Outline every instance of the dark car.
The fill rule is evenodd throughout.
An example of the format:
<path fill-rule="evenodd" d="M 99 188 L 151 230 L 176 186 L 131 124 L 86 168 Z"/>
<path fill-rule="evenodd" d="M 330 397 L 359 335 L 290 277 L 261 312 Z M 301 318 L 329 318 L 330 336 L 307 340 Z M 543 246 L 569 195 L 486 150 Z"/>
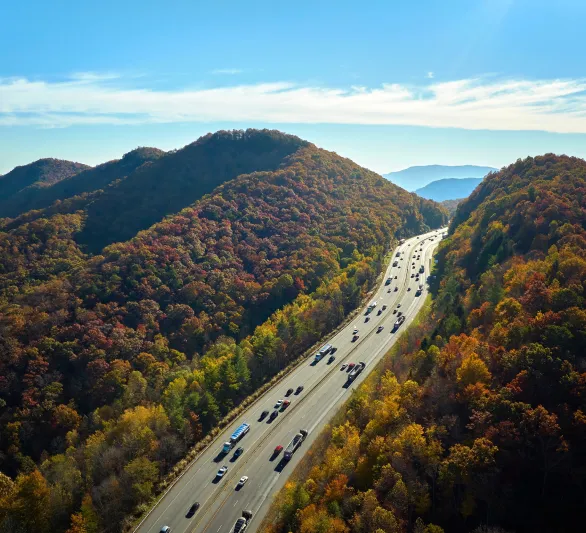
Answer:
<path fill-rule="evenodd" d="M 236 449 L 234 453 L 234 458 L 238 458 L 243 452 L 245 450 L 241 447 L 240 447 Z"/>
<path fill-rule="evenodd" d="M 335 356 L 331 355 L 328 360 L 327 363 L 327 364 L 331 364 L 335 359 Z"/>
<path fill-rule="evenodd" d="M 200 507 L 200 503 L 199 502 L 195 502 L 190 508 L 187 513 L 186 517 L 192 517 L 199 508 Z"/>
<path fill-rule="evenodd" d="M 278 410 L 274 410 L 271 414 L 270 416 L 270 420 L 274 420 L 278 415 Z"/>
<path fill-rule="evenodd" d="M 377 313 L 377 315 L 383 314 L 382 313 L 382 309 L 379 309 Z"/>
<path fill-rule="evenodd" d="M 301 385 L 297 387 L 295 394 L 299 394 L 300 393 L 304 390 L 304 386 L 302 385 Z"/>
<path fill-rule="evenodd" d="M 393 314 L 396 314 L 397 312 L 397 311 L 395 308 L 393 311 Z"/>
<path fill-rule="evenodd" d="M 259 419 L 262 420 L 268 416 L 269 412 L 268 410 L 264 410 L 260 415 Z"/>
<path fill-rule="evenodd" d="M 370 319 L 370 318 L 368 315 L 365 319 L 365 323 L 369 321 Z"/>
<path fill-rule="evenodd" d="M 286 392 L 285 396 L 289 396 L 290 395 L 294 392 L 293 388 L 289 388 Z"/>

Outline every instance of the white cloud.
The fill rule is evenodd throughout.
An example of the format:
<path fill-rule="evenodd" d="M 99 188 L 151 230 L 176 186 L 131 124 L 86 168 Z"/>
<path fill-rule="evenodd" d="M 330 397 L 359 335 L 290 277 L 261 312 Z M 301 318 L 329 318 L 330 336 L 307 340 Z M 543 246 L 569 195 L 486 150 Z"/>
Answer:
<path fill-rule="evenodd" d="M 415 87 L 398 84 L 385 84 L 376 88 L 362 86 L 343 88 L 298 85 L 288 82 L 263 83 L 214 88 L 164 91 L 145 88 L 128 88 L 126 78 L 88 73 L 82 73 L 60 82 L 34 81 L 22 78 L 0 79 L 0 125 L 8 126 L 21 125 L 45 127 L 64 127 L 80 124 L 128 124 L 221 121 L 267 123 L 316 123 L 406 125 L 498 130 L 538 130 L 563 133 L 586 133 L 586 80 L 527 80 L 469 79 L 438 83 L 430 81 L 427 85 Z"/>
<path fill-rule="evenodd" d="M 242 73 L 243 71 L 242 69 L 234 68 L 226 68 L 222 69 L 216 69 L 211 72 L 214 74 L 224 74 L 233 75 Z"/>
<path fill-rule="evenodd" d="M 429 71 L 426 76 L 429 79 L 433 79 L 434 77 L 434 73 L 431 71 Z"/>

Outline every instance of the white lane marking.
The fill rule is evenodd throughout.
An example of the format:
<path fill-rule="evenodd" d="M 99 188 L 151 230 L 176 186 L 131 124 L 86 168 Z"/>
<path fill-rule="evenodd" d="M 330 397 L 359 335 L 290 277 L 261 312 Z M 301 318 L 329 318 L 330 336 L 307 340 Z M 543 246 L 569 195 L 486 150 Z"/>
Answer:
<path fill-rule="evenodd" d="M 222 528 L 223 524 L 218 528 L 217 532 L 219 532 Z"/>

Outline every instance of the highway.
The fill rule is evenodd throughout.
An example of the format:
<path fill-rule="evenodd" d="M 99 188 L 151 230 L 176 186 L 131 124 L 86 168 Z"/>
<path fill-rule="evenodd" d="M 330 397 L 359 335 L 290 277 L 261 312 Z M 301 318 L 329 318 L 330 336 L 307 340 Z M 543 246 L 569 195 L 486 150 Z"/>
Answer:
<path fill-rule="evenodd" d="M 376 301 L 377 305 L 366 322 L 365 309 L 345 327 L 327 341 L 337 348 L 334 361 L 328 365 L 328 355 L 316 364 L 311 356 L 262 396 L 231 424 L 190 466 L 137 528 L 135 533 L 159 533 L 164 525 L 171 527 L 171 533 L 227 533 L 232 531 L 235 523 L 245 509 L 254 512 L 245 533 L 252 533 L 257 529 L 274 496 L 323 428 L 354 389 L 375 366 L 417 314 L 427 295 L 426 278 L 431 270 L 433 252 L 447 228 L 443 228 L 407 240 L 394 251 L 380 286 L 373 293 L 370 302 Z M 236 459 L 232 452 L 223 457 L 219 452 L 234 430 L 243 422 L 250 423 L 250 430 L 235 447 L 242 446 L 245 452 Z M 300 428 L 308 431 L 308 436 L 289 462 L 282 461 L 283 452 L 275 457 L 274 450 L 279 444 L 285 448 Z M 348 387 L 348 373 L 339 369 L 342 363 L 367 362 L 366 368 Z M 259 419 L 261 412 L 265 410 L 272 412 L 277 401 L 288 398 L 292 403 L 272 421 Z M 407 319 L 397 332 L 391 333 L 397 317 L 393 310 L 401 311 Z M 191 518 L 186 516 L 193 502 L 200 502 L 200 507 Z M 241 476 L 248 476 L 250 480 L 238 491 L 235 487 Z M 302 393 L 284 396 L 289 388 L 296 389 L 300 385 L 304 385 Z M 418 272 L 421 265 L 426 269 L 417 283 L 410 275 Z M 221 479 L 216 478 L 216 473 L 223 464 L 229 469 Z M 424 285 L 423 293 L 418 297 L 414 296 L 420 283 Z M 359 338 L 353 343 L 353 329 L 357 327 Z M 388 277 L 392 278 L 390 285 L 384 285 Z M 384 304 L 388 308 L 378 315 Z M 391 266 L 396 259 L 399 266 Z M 401 252 L 401 258 L 396 257 L 396 252 Z M 384 330 L 377 332 L 379 326 L 383 326 Z"/>

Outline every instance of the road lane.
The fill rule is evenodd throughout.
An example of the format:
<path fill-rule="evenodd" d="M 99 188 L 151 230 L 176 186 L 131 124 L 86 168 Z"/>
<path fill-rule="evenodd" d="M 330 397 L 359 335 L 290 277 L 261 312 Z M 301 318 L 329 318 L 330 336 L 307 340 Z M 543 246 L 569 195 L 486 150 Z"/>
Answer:
<path fill-rule="evenodd" d="M 375 291 L 371 301 L 377 300 L 377 306 L 366 323 L 363 313 L 328 341 L 337 347 L 335 362 L 327 366 L 327 357 L 315 365 L 310 364 L 312 358 L 300 365 L 248 409 L 206 450 L 201 454 L 137 529 L 138 533 L 158 533 L 163 525 L 170 525 L 173 533 L 230 531 L 243 509 L 251 507 L 257 512 L 246 533 L 251 533 L 260 523 L 260 517 L 272 496 L 284 483 L 288 474 L 325 424 L 347 397 L 350 390 L 343 388 L 347 374 L 338 370 L 342 362 L 368 362 L 366 370 L 355 380 L 356 384 L 362 381 L 374 364 L 389 348 L 397 335 L 390 333 L 396 317 L 392 312 L 398 302 L 407 318 L 399 333 L 417 312 L 426 295 L 425 290 L 420 298 L 415 297 L 416 286 L 429 274 L 432 250 L 441 238 L 434 231 L 418 238 L 412 238 L 397 248 L 402 254 L 403 260 L 399 260 L 400 268 L 390 266 L 395 259 L 395 250 L 380 287 Z M 285 447 L 300 428 L 311 429 L 307 439 L 281 473 L 277 467 L 279 460 L 270 461 L 271 454 L 278 443 Z M 242 421 L 251 423 L 250 432 L 237 444 L 245 449 L 240 459 L 233 460 L 231 453 L 223 458 L 217 456 L 222 444 Z M 271 411 L 277 400 L 285 398 L 285 391 L 302 384 L 305 388 L 301 394 L 289 397 L 292 404 L 271 423 L 258 421 L 259 414 L 266 409 Z M 184 516 L 194 501 L 199 501 L 202 506 L 191 520 Z M 221 482 L 213 483 L 215 474 L 222 464 L 230 467 Z M 410 276 L 425 262 L 426 271 L 417 283 Z M 234 486 L 243 474 L 251 478 L 240 491 L 235 491 Z M 360 336 L 357 342 L 351 342 L 353 326 L 358 327 Z M 420 260 L 411 258 L 421 246 L 425 247 Z M 384 282 L 388 276 L 399 278 L 391 281 L 391 294 Z M 377 312 L 385 304 L 389 307 L 378 317 Z M 385 326 L 381 333 L 375 333 L 379 325 Z M 431 235 L 436 236 L 434 243 L 429 240 Z M 411 268 L 412 261 L 416 261 L 416 269 Z"/>

